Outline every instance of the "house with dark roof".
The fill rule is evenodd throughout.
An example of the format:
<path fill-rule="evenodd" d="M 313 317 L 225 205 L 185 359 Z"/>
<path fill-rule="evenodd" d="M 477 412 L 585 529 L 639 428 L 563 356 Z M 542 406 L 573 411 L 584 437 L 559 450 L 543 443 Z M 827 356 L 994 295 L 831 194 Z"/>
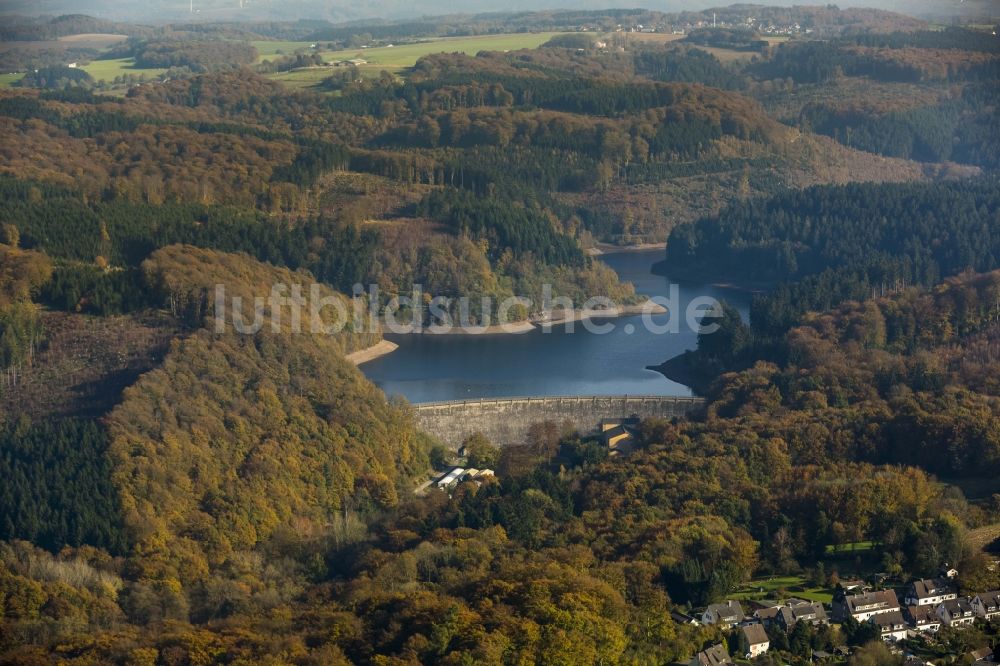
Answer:
<path fill-rule="evenodd" d="M 776 623 L 787 632 L 792 630 L 798 622 L 804 621 L 814 625 L 829 624 L 829 619 L 822 603 L 796 599 L 788 601 L 780 610 L 776 618 Z"/>
<path fill-rule="evenodd" d="M 848 617 L 852 617 L 859 622 L 864 622 L 879 614 L 897 612 L 901 610 L 897 597 L 892 590 L 882 590 L 856 595 L 847 595 L 834 600 L 834 616 L 842 621 Z"/>
<path fill-rule="evenodd" d="M 941 623 L 941 619 L 937 614 L 935 608 L 927 605 L 920 606 L 907 606 L 904 612 L 904 616 L 911 628 L 918 632 L 924 632 L 931 633 L 936 632 L 940 629 Z"/>
<path fill-rule="evenodd" d="M 722 603 L 709 605 L 704 612 L 702 616 L 702 623 L 708 625 L 713 625 L 717 624 L 727 627 L 732 627 L 737 625 L 744 620 L 745 615 L 741 606 L 737 601 L 729 600 Z"/>
<path fill-rule="evenodd" d="M 769 649 L 769 639 L 762 625 L 758 624 L 750 624 L 741 627 L 740 636 L 740 650 L 746 659 L 754 659 L 766 653 Z"/>
<path fill-rule="evenodd" d="M 755 610 L 751 617 L 766 628 L 767 628 L 777 623 L 777 617 L 784 607 L 780 605 L 774 605 Z"/>
<path fill-rule="evenodd" d="M 871 617 L 868 621 L 878 627 L 881 636 L 884 641 L 892 642 L 896 642 L 905 638 L 907 633 L 907 625 L 902 613 L 899 609 L 890 612 L 877 614 Z"/>
<path fill-rule="evenodd" d="M 988 621 L 998 619 L 1000 619 L 1000 591 L 992 591 L 977 594 L 971 601 L 973 608 L 978 616 Z"/>
<path fill-rule="evenodd" d="M 956 599 L 958 595 L 956 586 L 949 580 L 945 578 L 937 578 L 935 579 L 922 579 L 911 582 L 907 590 L 904 601 L 907 606 L 914 606 L 929 605 L 935 607 L 943 602 Z"/>
<path fill-rule="evenodd" d="M 943 624 L 953 627 L 958 627 L 972 625 L 977 617 L 976 612 L 969 598 L 964 597 L 956 599 L 950 600 L 943 602 L 936 607 L 936 611 Z"/>
<path fill-rule="evenodd" d="M 735 665 L 724 645 L 720 643 L 708 648 L 696 654 L 689 663 L 689 666 L 724 666 Z"/>
<path fill-rule="evenodd" d="M 994 659 L 994 654 L 992 649 L 988 647 L 984 647 L 973 651 L 969 653 L 974 663 L 984 662 L 987 663 L 992 663 Z"/>

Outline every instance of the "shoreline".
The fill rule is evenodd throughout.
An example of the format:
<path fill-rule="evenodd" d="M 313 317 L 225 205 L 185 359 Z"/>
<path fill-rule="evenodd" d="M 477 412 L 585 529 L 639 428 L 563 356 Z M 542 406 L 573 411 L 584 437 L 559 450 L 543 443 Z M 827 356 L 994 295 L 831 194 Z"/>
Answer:
<path fill-rule="evenodd" d="M 398 345 L 388 340 L 383 340 L 367 348 L 355 351 L 345 356 L 346 360 L 356 366 L 359 366 L 364 363 L 374 360 L 383 356 L 389 354 L 398 349 Z"/>
<path fill-rule="evenodd" d="M 394 335 L 439 335 L 443 336 L 454 335 L 468 336 L 483 335 L 518 335 L 528 333 L 537 329 L 546 329 L 563 324 L 591 319 L 616 318 L 641 315 L 647 313 L 653 315 L 666 314 L 669 310 L 662 305 L 648 299 L 641 303 L 614 307 L 607 309 L 587 310 L 579 309 L 554 311 L 553 316 L 546 318 L 538 316 L 522 321 L 466 328 L 458 326 L 448 326 L 434 325 L 418 329 L 409 324 L 396 330 L 385 331 Z"/>
<path fill-rule="evenodd" d="M 693 394 L 697 396 L 705 396 L 715 378 L 707 378 L 696 372 L 692 365 L 694 354 L 690 349 L 659 364 L 646 366 L 647 370 L 657 371 L 669 380 L 690 388 Z"/>
<path fill-rule="evenodd" d="M 593 247 L 584 251 L 588 256 L 599 256 L 607 254 L 611 254 L 633 252 L 642 252 L 656 250 L 665 250 L 666 246 L 666 242 L 658 242 L 654 243 L 645 243 L 622 246 L 604 243 L 599 243 Z"/>
<path fill-rule="evenodd" d="M 645 313 L 654 314 L 664 314 L 668 312 L 667 308 L 660 304 L 648 299 L 642 303 L 615 307 L 610 309 L 592 310 L 575 309 L 568 311 L 560 310 L 561 315 L 544 320 L 537 320 L 537 324 L 542 327 L 551 327 L 567 323 L 597 318 L 615 318 L 640 315 Z"/>

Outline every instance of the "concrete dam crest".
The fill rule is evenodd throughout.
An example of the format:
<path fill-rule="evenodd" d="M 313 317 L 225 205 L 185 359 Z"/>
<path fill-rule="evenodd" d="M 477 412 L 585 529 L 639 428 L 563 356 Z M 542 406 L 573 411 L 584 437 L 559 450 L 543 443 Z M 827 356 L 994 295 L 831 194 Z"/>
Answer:
<path fill-rule="evenodd" d="M 559 424 L 569 421 L 583 434 L 595 434 L 601 420 L 635 417 L 668 419 L 683 416 L 703 406 L 704 399 L 696 397 L 644 396 L 554 396 L 546 397 L 494 398 L 414 404 L 418 425 L 422 430 L 435 436 L 454 450 L 472 433 L 481 432 L 493 443 L 500 446 L 521 444 L 525 441 L 529 427 L 535 422 L 552 421 Z"/>

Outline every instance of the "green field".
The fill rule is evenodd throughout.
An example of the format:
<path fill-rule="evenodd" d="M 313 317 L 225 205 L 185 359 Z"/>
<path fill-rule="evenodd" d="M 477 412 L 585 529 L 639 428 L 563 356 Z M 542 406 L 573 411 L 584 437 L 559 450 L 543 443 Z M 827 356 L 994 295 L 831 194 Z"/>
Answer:
<path fill-rule="evenodd" d="M 445 39 L 387 47 L 389 46 L 366 49 L 348 49 L 322 53 L 327 61 L 362 59 L 370 63 L 365 67 L 395 70 L 412 66 L 419 58 L 434 53 L 443 53 L 459 52 L 472 55 L 485 50 L 502 51 L 537 48 L 559 33 L 538 33 L 506 34 Z"/>
<path fill-rule="evenodd" d="M 870 541 L 862 541 L 836 545 L 828 544 L 825 548 L 826 556 L 843 555 L 850 555 L 864 553 L 871 551 L 874 547 L 874 543 Z"/>
<path fill-rule="evenodd" d="M 113 81 L 116 77 L 126 75 L 144 75 L 148 78 L 158 76 L 164 73 L 166 69 L 140 69 L 135 67 L 134 59 L 130 58 L 107 60 L 96 60 L 80 67 L 98 81 Z"/>
<path fill-rule="evenodd" d="M 814 587 L 801 576 L 776 576 L 752 581 L 741 588 L 731 596 L 736 599 L 744 600 L 752 598 L 774 598 L 778 590 L 784 590 L 783 596 L 800 598 L 812 601 L 817 601 L 828 604 L 832 602 L 832 594 L 828 589 Z"/>
<path fill-rule="evenodd" d="M 428 40 L 423 42 L 365 49 L 349 49 L 334 51 L 321 51 L 324 60 L 331 63 L 343 60 L 360 59 L 367 61 L 357 69 L 366 77 L 376 76 L 383 71 L 397 72 L 415 64 L 417 60 L 429 54 L 459 52 L 472 55 L 485 50 L 503 51 L 537 48 L 560 32 L 508 34 Z M 315 85 L 332 74 L 328 67 L 316 67 L 272 74 L 267 77 L 293 88 L 305 88 Z M 272 53 L 280 49 L 289 54 L 300 48 L 309 48 L 309 42 L 253 42 L 264 58 L 265 50 Z"/>
<path fill-rule="evenodd" d="M 23 78 L 24 74 L 22 73 L 15 73 L 11 74 L 0 74 L 0 88 L 9 88 L 13 84 Z"/>

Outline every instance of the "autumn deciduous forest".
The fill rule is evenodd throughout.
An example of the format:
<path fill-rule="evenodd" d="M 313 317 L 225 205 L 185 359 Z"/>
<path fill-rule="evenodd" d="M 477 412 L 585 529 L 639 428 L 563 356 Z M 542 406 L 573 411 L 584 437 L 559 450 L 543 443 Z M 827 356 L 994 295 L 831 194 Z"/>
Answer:
<path fill-rule="evenodd" d="M 18 17 L 0 28 L 0 598 L 0 663 L 155 666 L 227 664 L 687 664 L 702 649 L 720 643 L 744 664 L 735 632 L 693 621 L 709 603 L 802 597 L 828 604 L 849 579 L 891 590 L 954 566 L 963 596 L 1000 588 L 994 540 L 1000 538 L 1000 120 L 1000 43 L 987 22 L 941 25 L 881 10 L 737 5 L 704 13 L 637 10 L 523 12 L 339 24 L 314 19 L 238 22 L 193 15 L 188 22 L 135 25 L 82 16 Z M 723 303 L 717 333 L 691 336 L 692 349 L 659 368 L 705 398 L 687 417 L 628 424 L 629 447 L 617 450 L 596 433 L 551 418 L 532 424 L 521 442 L 469 436 L 461 454 L 421 427 L 413 404 L 385 394 L 354 363 L 383 340 L 383 330 L 350 322 L 334 334 L 298 329 L 288 317 L 247 334 L 216 325 L 215 288 L 249 305 L 279 284 L 317 285 L 318 295 L 347 310 L 357 285 L 379 288 L 363 305 L 378 314 L 419 284 L 429 294 L 475 300 L 524 296 L 533 302 L 507 311 L 510 320 L 538 323 L 546 289 L 578 306 L 595 296 L 635 305 L 646 297 L 599 259 L 602 251 L 666 243 L 655 270 L 676 279 L 751 291 L 749 313 Z M 755 664 L 901 664 L 872 623 L 851 621 L 768 628 L 770 651 Z M 934 664 L 971 664 L 970 651 L 1000 642 L 1000 626 L 986 621 L 902 646 Z M 538 47 L 474 51 L 468 39 L 527 37 Z M 435 483 L 457 464 L 492 472 L 439 489 Z M 386 60 L 408 49 L 426 49 L 407 64 Z M 438 321 L 418 303 L 418 321 Z"/>

